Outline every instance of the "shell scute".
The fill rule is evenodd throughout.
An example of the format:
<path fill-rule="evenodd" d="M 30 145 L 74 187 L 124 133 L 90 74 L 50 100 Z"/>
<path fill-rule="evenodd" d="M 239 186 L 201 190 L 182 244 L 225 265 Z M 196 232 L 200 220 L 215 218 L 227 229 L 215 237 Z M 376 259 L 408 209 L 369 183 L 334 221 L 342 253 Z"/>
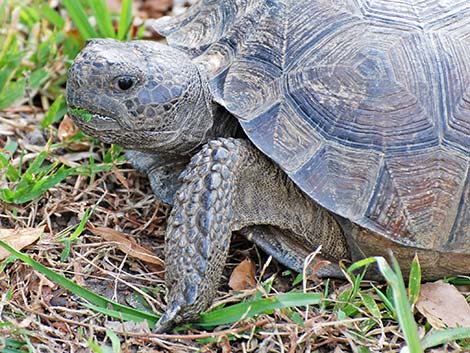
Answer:
<path fill-rule="evenodd" d="M 169 43 L 190 53 L 207 73 L 215 99 L 237 117 L 248 136 L 257 147 L 281 166 L 300 188 L 317 202 L 332 211 L 395 242 L 424 249 L 458 252 L 470 249 L 466 236 L 470 230 L 470 184 L 468 174 L 470 153 L 470 3 L 466 0 L 328 0 L 230 0 L 202 2 L 181 19 L 167 26 Z"/>

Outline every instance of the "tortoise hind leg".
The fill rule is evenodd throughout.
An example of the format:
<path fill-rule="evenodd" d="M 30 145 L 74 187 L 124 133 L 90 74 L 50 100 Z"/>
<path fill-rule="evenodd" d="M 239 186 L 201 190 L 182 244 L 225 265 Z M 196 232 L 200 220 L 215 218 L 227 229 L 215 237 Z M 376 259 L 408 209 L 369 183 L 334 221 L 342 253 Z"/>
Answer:
<path fill-rule="evenodd" d="M 282 229 L 269 225 L 256 225 L 241 229 L 239 232 L 241 234 L 261 248 L 267 254 L 271 256 L 285 266 L 299 273 L 303 273 L 306 258 L 316 249 L 309 248 L 303 243 L 293 241 L 295 237 L 290 230 Z M 324 255 L 317 254 L 308 267 L 306 271 L 311 271 L 318 264 L 325 263 L 316 269 L 315 275 L 320 278 L 328 277 L 341 278 L 345 277 L 337 262 L 331 262 Z"/>

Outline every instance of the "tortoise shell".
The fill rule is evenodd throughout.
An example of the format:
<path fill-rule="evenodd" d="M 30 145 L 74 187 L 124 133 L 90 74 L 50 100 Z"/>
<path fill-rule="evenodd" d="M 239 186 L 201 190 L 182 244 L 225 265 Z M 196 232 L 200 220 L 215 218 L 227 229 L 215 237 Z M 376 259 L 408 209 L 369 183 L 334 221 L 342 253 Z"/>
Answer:
<path fill-rule="evenodd" d="M 470 191 L 468 174 L 470 145 L 470 2 L 466 0 L 292 0 L 203 0 L 179 17 L 155 21 L 154 28 L 167 37 L 169 45 L 185 51 L 209 73 L 210 83 L 215 99 L 237 117 L 251 141 L 285 171 L 305 193 L 321 205 L 361 226 L 402 245 L 445 252 L 468 252 L 470 245 Z"/>

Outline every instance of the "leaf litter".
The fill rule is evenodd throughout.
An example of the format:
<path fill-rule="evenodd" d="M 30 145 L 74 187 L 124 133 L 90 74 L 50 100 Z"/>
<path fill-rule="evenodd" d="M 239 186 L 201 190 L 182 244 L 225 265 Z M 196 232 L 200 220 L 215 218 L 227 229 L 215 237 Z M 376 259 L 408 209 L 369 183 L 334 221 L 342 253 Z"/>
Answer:
<path fill-rule="evenodd" d="M 240 264 L 235 267 L 231 275 L 228 283 L 230 288 L 236 291 L 244 290 L 252 288 L 256 285 L 256 281 L 255 277 L 256 271 L 256 266 L 254 262 L 247 258 L 247 259 L 243 260 Z"/>
<path fill-rule="evenodd" d="M 0 229 L 0 239 L 8 244 L 17 250 L 20 250 L 37 241 L 44 231 L 45 226 L 41 226 L 36 228 L 10 229 Z M 10 253 L 4 249 L 0 247 L 0 260 L 4 259 L 10 255 Z"/>
<path fill-rule="evenodd" d="M 453 285 L 439 280 L 439 281 L 422 284 L 419 298 L 416 304 L 417 309 L 428 321 L 434 328 L 439 329 L 447 327 L 470 327 L 470 306 L 460 291 Z"/>
<path fill-rule="evenodd" d="M 144 305 L 152 312 L 161 313 L 164 307 L 164 284 L 162 278 L 144 262 L 148 255 L 155 258 L 162 257 L 163 239 L 168 209 L 153 196 L 147 179 L 121 163 L 115 163 L 109 168 L 93 169 L 93 165 L 101 167 L 109 148 L 91 139 L 81 138 L 77 142 L 72 139 L 78 131 L 67 119 L 44 130 L 38 129 L 50 104 L 44 94 L 40 98 L 43 110 L 27 96 L 17 104 L 0 112 L 0 149 L 13 140 L 18 142 L 19 148 L 12 156 L 11 165 L 18 169 L 22 169 L 22 163 L 37 158 L 48 140 L 57 145 L 47 157 L 47 163 L 64 160 L 71 163 L 89 161 L 90 172 L 71 176 L 42 196 L 22 205 L 0 203 L 0 228 L 32 233 L 23 248 L 31 257 L 89 289 L 127 305 L 135 307 Z M 357 319 L 344 317 L 347 306 L 336 312 L 325 307 L 312 307 L 308 312 L 295 308 L 282 309 L 226 327 L 207 332 L 192 328 L 184 334 L 157 335 L 150 333 L 145 326 L 118 323 L 78 303 L 74 297 L 25 264 L 15 261 L 0 271 L 0 294 L 9 293 L 9 299 L 0 303 L 0 318 L 10 325 L 0 326 L 0 337 L 22 340 L 24 336 L 18 329 L 26 329 L 33 334 L 29 338 L 37 352 L 89 352 L 91 347 L 83 337 L 108 344 L 107 330 L 111 329 L 121 335 L 121 351 L 126 352 L 187 352 L 191 351 L 212 352 L 221 349 L 234 352 L 266 352 L 270 351 L 307 352 L 355 351 L 366 352 L 398 352 L 403 343 L 397 324 L 384 317 L 385 326 L 370 329 L 370 322 L 376 319 L 365 312 Z M 266 292 L 289 291 L 295 275 L 276 264 L 271 264 L 265 272 L 266 257 L 243 238 L 235 236 L 229 260 L 217 299 L 213 307 L 242 302 Z M 305 291 L 323 292 L 330 304 L 345 305 L 337 300 L 343 290 L 350 290 L 350 286 L 332 281 L 325 285 L 306 286 Z M 87 228 L 73 241 L 67 243 L 86 210 L 93 210 L 89 222 L 105 230 L 100 234 Z M 237 277 L 235 288 L 243 288 L 243 293 L 229 293 L 229 276 Z M 63 62 L 57 61 L 54 65 L 53 75 L 64 75 L 66 68 Z M 179 0 L 174 12 L 183 11 L 186 2 Z M 33 240 L 33 233 L 43 228 L 43 237 Z M 244 260 L 247 256 L 257 260 L 248 265 Z M 256 268 L 263 270 L 257 279 Z M 6 182 L 0 178 L 0 187 Z M 162 7 L 154 11 L 167 11 Z M 381 316 L 385 312 L 381 303 Z M 103 235 L 109 239 L 103 243 Z"/>
<path fill-rule="evenodd" d="M 164 261 L 157 257 L 154 253 L 138 244 L 133 238 L 126 237 L 123 233 L 110 228 L 102 227 L 95 227 L 90 224 L 88 228 L 93 234 L 98 235 L 102 237 L 107 241 L 112 243 L 123 252 L 137 259 L 139 259 L 147 263 L 152 264 L 158 266 L 160 271 L 162 271 L 164 267 Z"/>

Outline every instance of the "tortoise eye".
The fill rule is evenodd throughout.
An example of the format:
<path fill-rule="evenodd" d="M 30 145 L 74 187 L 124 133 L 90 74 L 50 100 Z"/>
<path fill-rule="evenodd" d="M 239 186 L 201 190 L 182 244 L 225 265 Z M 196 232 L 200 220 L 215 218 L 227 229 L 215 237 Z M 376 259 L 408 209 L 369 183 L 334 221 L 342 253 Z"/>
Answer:
<path fill-rule="evenodd" d="M 118 88 L 123 91 L 130 90 L 128 89 L 132 88 L 135 82 L 133 78 L 129 76 L 121 76 L 123 77 L 119 77 L 116 82 Z"/>

